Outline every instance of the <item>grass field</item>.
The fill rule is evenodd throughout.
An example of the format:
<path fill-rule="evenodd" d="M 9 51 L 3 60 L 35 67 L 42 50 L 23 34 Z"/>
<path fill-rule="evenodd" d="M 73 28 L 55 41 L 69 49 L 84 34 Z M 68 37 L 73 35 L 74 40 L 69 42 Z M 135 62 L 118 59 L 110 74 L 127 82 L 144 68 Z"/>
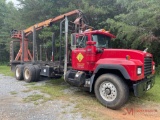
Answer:
<path fill-rule="evenodd" d="M 14 73 L 12 71 L 11 73 L 10 66 L 0 66 L 0 73 L 6 76 L 14 76 Z"/>
<path fill-rule="evenodd" d="M 58 99 L 69 101 L 72 103 L 76 103 L 76 106 L 74 111 L 72 112 L 82 112 L 83 114 L 83 116 L 91 116 L 93 120 L 94 119 L 102 119 L 100 120 L 107 119 L 97 111 L 99 111 L 99 109 L 105 109 L 97 100 L 95 97 L 95 95 L 85 91 L 81 90 L 76 91 L 74 94 L 64 94 L 64 90 L 71 88 L 69 87 L 71 86 L 66 83 L 65 83 L 63 79 L 58 79 L 60 80 L 53 80 L 47 81 L 45 85 L 40 86 L 36 86 L 36 83 L 31 83 L 27 84 L 28 89 L 29 88 L 28 92 L 31 90 L 39 90 L 43 93 L 46 93 L 50 95 L 52 97 L 48 99 L 46 99 L 43 101 Z M 139 98 L 133 96 L 135 95 L 131 94 L 130 97 L 128 104 L 138 104 L 150 102 L 157 103 L 157 104 L 160 103 L 160 81 L 160 77 L 158 74 L 156 77 L 156 82 L 154 86 L 151 90 L 147 91 L 146 94 Z M 0 74 L 3 74 L 7 76 L 14 76 L 14 74 L 10 71 L 10 67 L 6 66 L 0 66 Z M 29 96 L 29 98 L 26 98 L 26 101 L 29 101 L 38 100 L 39 98 L 43 98 L 43 96 Z M 25 92 L 27 92 L 26 90 Z M 96 114 L 95 112 L 96 110 Z"/>

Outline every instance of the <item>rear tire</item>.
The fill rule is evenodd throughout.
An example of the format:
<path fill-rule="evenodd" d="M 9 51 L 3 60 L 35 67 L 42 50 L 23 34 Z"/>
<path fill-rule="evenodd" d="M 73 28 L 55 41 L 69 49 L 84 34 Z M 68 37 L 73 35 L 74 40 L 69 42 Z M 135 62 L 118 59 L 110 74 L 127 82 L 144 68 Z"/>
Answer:
<path fill-rule="evenodd" d="M 24 65 L 17 65 L 15 69 L 15 78 L 18 80 L 23 80 L 23 75 Z"/>
<path fill-rule="evenodd" d="M 33 65 L 27 65 L 29 66 L 25 66 L 24 68 L 23 77 L 24 75 L 24 80 L 29 83 L 30 82 L 31 82 L 35 81 L 36 77 L 36 70 Z"/>
<path fill-rule="evenodd" d="M 34 79 L 35 82 L 39 81 L 40 77 L 40 69 L 38 65 L 34 65 L 35 71 L 36 72 L 35 75 L 35 81 Z"/>
<path fill-rule="evenodd" d="M 118 76 L 113 74 L 104 74 L 99 77 L 98 78 L 96 81 L 94 88 L 94 90 L 96 97 L 100 102 L 101 103 L 105 106 L 112 109 L 118 109 L 124 105 L 127 101 L 129 96 L 129 91 L 128 87 L 124 81 Z"/>

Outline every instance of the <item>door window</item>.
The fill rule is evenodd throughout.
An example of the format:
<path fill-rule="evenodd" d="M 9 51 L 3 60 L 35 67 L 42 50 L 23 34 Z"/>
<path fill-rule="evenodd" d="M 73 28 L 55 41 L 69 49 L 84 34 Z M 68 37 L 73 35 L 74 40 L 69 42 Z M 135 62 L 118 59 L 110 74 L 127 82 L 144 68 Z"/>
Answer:
<path fill-rule="evenodd" d="M 85 48 L 86 47 L 86 43 L 88 39 L 88 37 L 86 36 L 79 36 L 77 39 L 77 45 L 76 43 L 77 48 Z"/>

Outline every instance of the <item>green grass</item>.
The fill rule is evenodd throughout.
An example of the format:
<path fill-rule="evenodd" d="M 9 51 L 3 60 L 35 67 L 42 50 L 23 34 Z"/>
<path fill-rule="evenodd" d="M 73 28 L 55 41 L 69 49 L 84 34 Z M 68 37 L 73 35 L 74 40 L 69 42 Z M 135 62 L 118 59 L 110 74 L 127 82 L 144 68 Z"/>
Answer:
<path fill-rule="evenodd" d="M 160 75 L 156 75 L 155 81 L 155 85 L 141 97 L 137 98 L 139 97 L 134 97 L 134 95 L 130 95 L 130 99 L 129 102 L 138 103 L 140 104 L 144 102 L 153 102 L 160 103 L 160 93 L 159 95 L 160 91 L 160 88 L 159 90 L 160 86 Z"/>
<path fill-rule="evenodd" d="M 46 99 L 47 99 L 44 95 L 36 94 L 32 95 L 30 95 L 22 100 L 26 101 L 24 102 L 30 102 L 33 101 L 31 102 L 35 101 L 34 102 L 39 100 L 43 100 L 42 101 Z"/>
<path fill-rule="evenodd" d="M 31 89 L 27 89 L 27 90 L 20 91 L 26 93 L 33 91 Z"/>
<path fill-rule="evenodd" d="M 33 85 L 29 87 L 31 88 L 29 89 L 35 90 L 39 90 L 43 93 L 49 94 L 51 97 L 51 99 L 55 99 L 59 97 L 63 97 L 65 94 L 64 95 L 63 90 L 67 88 L 67 84 L 65 83 L 63 79 L 57 79 L 55 80 L 51 80 L 45 83 L 47 84 L 40 86 Z"/>
<path fill-rule="evenodd" d="M 79 112 L 81 112 L 84 118 L 89 116 L 89 117 L 93 119 L 91 120 L 109 120 L 109 116 L 107 116 L 100 111 L 100 110 L 104 111 L 107 109 L 102 105 L 100 104 L 93 93 L 86 92 L 81 90 L 80 90 L 76 92 L 75 92 L 74 96 L 73 94 L 74 100 L 71 101 L 74 102 L 75 102 L 76 106 L 75 105 L 75 110 L 71 111 L 74 113 Z"/>
<path fill-rule="evenodd" d="M 12 95 L 16 95 L 18 93 L 15 91 L 11 91 L 10 94 Z"/>
<path fill-rule="evenodd" d="M 32 82 L 25 85 L 26 86 L 32 86 L 36 85 L 36 82 Z"/>
<path fill-rule="evenodd" d="M 11 73 L 10 66 L 0 66 L 0 73 L 6 76 L 14 76 L 14 73 L 12 71 Z"/>

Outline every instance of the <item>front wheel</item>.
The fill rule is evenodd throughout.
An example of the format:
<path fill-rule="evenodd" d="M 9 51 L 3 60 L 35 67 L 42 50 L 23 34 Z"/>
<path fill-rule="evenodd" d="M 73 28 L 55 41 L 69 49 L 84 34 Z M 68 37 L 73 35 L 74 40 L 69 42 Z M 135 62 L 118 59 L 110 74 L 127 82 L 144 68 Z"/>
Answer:
<path fill-rule="evenodd" d="M 129 96 L 129 90 L 127 85 L 126 84 L 120 77 L 113 74 L 104 74 L 100 76 L 96 81 L 94 88 L 95 94 L 98 100 L 105 106 L 112 109 L 118 109 L 124 105 L 127 101 Z"/>

